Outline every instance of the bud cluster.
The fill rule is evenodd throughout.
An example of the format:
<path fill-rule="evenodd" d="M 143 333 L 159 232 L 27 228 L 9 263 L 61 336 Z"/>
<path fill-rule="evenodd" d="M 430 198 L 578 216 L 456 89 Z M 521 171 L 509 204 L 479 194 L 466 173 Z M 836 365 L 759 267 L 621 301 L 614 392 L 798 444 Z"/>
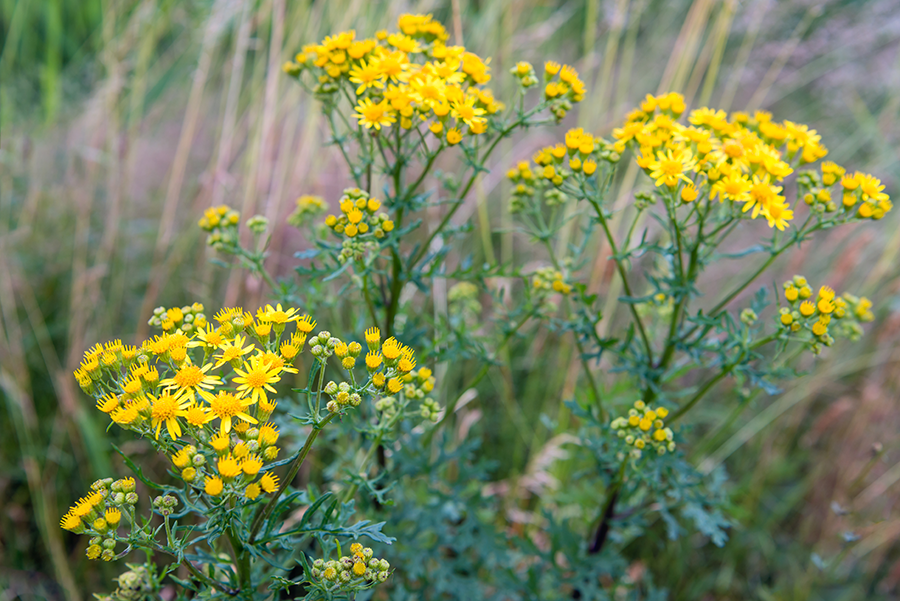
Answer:
<path fill-rule="evenodd" d="M 239 244 L 238 227 L 240 220 L 240 214 L 226 205 L 220 205 L 206 210 L 203 217 L 199 220 L 198 225 L 209 234 L 207 238 L 207 244 L 217 249 L 222 249 Z"/>
<path fill-rule="evenodd" d="M 387 560 L 374 557 L 373 550 L 358 543 L 352 543 L 351 548 L 351 555 L 342 556 L 338 559 L 326 561 L 322 559 L 315 559 L 310 575 L 315 583 L 323 586 L 330 591 L 342 591 L 351 592 L 361 590 L 377 583 L 384 583 L 390 575 L 390 565 Z"/>
<path fill-rule="evenodd" d="M 200 302 L 196 302 L 191 305 L 180 307 L 174 307 L 167 309 L 161 306 L 154 309 L 153 315 L 148 321 L 148 325 L 159 328 L 168 333 L 179 329 L 186 333 L 190 333 L 196 330 L 204 328 L 207 324 L 207 320 L 204 312 L 204 307 Z"/>
<path fill-rule="evenodd" d="M 127 516 L 130 521 L 133 517 L 134 506 L 138 501 L 138 496 L 135 491 L 135 482 L 133 478 L 116 480 L 105 478 L 92 483 L 92 492 L 75 503 L 61 519 L 60 526 L 64 529 L 79 534 L 86 534 L 91 536 L 86 552 L 88 558 L 110 561 L 115 557 L 116 533 L 123 515 Z"/>
<path fill-rule="evenodd" d="M 783 283 L 784 295 L 790 306 L 780 309 L 778 318 L 781 326 L 795 333 L 807 331 L 811 334 L 809 342 L 812 351 L 817 354 L 821 351 L 822 345 L 829 347 L 835 342 L 830 329 L 833 324 L 839 324 L 839 334 L 852 340 L 857 340 L 863 331 L 859 322 L 871 321 L 875 317 L 871 311 L 872 303 L 865 297 L 860 298 L 848 293 L 838 297 L 832 288 L 823 285 L 815 296 L 805 277 L 796 274 L 792 279 Z"/>
<path fill-rule="evenodd" d="M 673 440 L 673 433 L 671 429 L 665 426 L 664 421 L 668 414 L 668 410 L 663 407 L 653 409 L 642 401 L 638 399 L 629 411 L 627 417 L 618 417 L 611 422 L 611 428 L 616 431 L 618 437 L 624 441 L 631 448 L 630 453 L 633 458 L 637 459 L 642 456 L 643 448 L 654 448 L 659 455 L 674 451 L 676 446 Z"/>

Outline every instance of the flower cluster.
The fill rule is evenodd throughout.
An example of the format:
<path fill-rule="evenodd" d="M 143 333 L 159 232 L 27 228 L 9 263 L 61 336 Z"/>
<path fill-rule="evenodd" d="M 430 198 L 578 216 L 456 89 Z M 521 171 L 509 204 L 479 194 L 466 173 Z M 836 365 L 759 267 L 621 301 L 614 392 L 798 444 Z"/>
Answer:
<path fill-rule="evenodd" d="M 704 107 L 690 112 L 687 126 L 675 121 L 686 108 L 679 95 L 668 94 L 659 97 L 648 96 L 639 109 L 630 113 L 624 125 L 613 131 L 614 149 L 620 152 L 630 145 L 637 151 L 637 163 L 653 180 L 657 187 L 664 186 L 677 193 L 683 202 L 692 202 L 703 192 L 711 199 L 741 204 L 742 213 L 750 212 L 752 218 L 764 217 L 770 226 L 783 230 L 794 219 L 794 211 L 782 193 L 781 182 L 794 171 L 796 165 L 816 162 L 828 153 L 818 133 L 807 126 L 789 121 L 774 122 L 770 113 L 758 111 L 751 115 L 739 112 L 728 115 L 723 111 Z M 892 207 L 878 180 L 869 175 L 857 174 L 845 189 L 861 188 L 865 181 L 868 192 L 860 191 L 853 202 L 848 198 L 843 205 L 849 216 L 880 218 Z M 827 161 L 822 166 L 821 188 L 806 198 L 808 203 L 818 197 L 831 212 L 829 187 L 836 184 L 845 169 Z M 860 200 L 866 208 L 849 211 Z"/>
<path fill-rule="evenodd" d="M 296 199 L 296 205 L 295 209 L 288 217 L 288 223 L 293 226 L 298 228 L 305 224 L 309 218 L 318 215 L 327 211 L 327 205 L 321 197 L 310 195 L 303 195 Z"/>
<path fill-rule="evenodd" d="M 92 492 L 75 503 L 61 519 L 60 525 L 63 529 L 79 534 L 86 534 L 91 536 L 86 552 L 87 558 L 108 561 L 115 559 L 116 533 L 124 514 L 129 522 L 134 520 L 134 506 L 138 501 L 134 478 L 128 478 L 114 481 L 111 477 L 93 482 Z"/>
<path fill-rule="evenodd" d="M 550 109 L 558 121 L 562 120 L 571 108 L 573 102 L 581 102 L 586 92 L 585 85 L 574 68 L 567 65 L 562 65 L 553 61 L 547 61 L 544 67 L 544 96 L 550 103 Z"/>
<path fill-rule="evenodd" d="M 565 282 L 563 273 L 552 267 L 545 267 L 537 270 L 532 277 L 532 286 L 535 291 L 551 292 L 549 291 L 557 292 L 564 295 L 568 295 L 572 290 L 572 285 Z"/>
<path fill-rule="evenodd" d="M 402 15 L 398 22 L 399 32 L 378 31 L 373 39 L 357 39 L 353 30 L 327 37 L 319 44 L 305 46 L 293 61 L 286 63 L 283 68 L 286 73 L 298 77 L 308 71 L 315 80 L 314 92 L 325 100 L 339 98 L 342 88 L 356 100 L 354 119 L 363 127 L 379 131 L 398 122 L 403 129 L 417 128 L 420 123 L 427 122 L 427 129 L 450 145 L 459 143 L 466 134 L 481 135 L 487 130 L 487 117 L 505 108 L 484 85 L 490 81 L 488 62 L 460 46 L 447 46 L 448 33 L 429 15 Z"/>
<path fill-rule="evenodd" d="M 676 446 L 673 440 L 673 433 L 671 429 L 665 426 L 664 421 L 668 414 L 668 410 L 663 407 L 653 409 L 642 401 L 638 399 L 628 413 L 628 417 L 619 417 L 611 421 L 611 428 L 616 431 L 618 437 L 631 447 L 631 454 L 633 458 L 641 458 L 643 448 L 649 447 L 654 448 L 659 455 L 674 451 Z"/>
<path fill-rule="evenodd" d="M 154 309 L 153 315 L 148 322 L 148 325 L 162 329 L 165 332 L 170 332 L 179 329 L 186 333 L 190 333 L 198 329 L 202 330 L 207 324 L 206 316 L 203 314 L 204 306 L 200 303 L 193 303 L 192 305 L 181 307 L 175 307 L 168 309 L 161 307 Z"/>
<path fill-rule="evenodd" d="M 89 350 L 75 375 L 85 391 L 97 399 L 97 408 L 111 417 L 112 422 L 143 436 L 152 437 L 161 451 L 168 453 L 179 477 L 211 497 L 242 495 L 252 501 L 263 492 L 270 493 L 277 489 L 277 477 L 264 470 L 265 464 L 278 458 L 278 429 L 267 421 L 278 403 L 271 396 L 284 373 L 297 373 L 292 366 L 315 323 L 308 315 L 300 316 L 297 309 L 267 306 L 258 310 L 255 317 L 241 308 L 224 308 L 214 316 L 218 328 L 207 322 L 198 303 L 187 310 L 174 308 L 158 311 L 154 324 L 166 330 L 170 322 L 175 328 L 144 342 L 140 347 L 129 347 L 117 341 Z M 284 328 L 292 322 L 297 330 L 288 336 Z"/>
<path fill-rule="evenodd" d="M 621 157 L 606 140 L 585 132 L 581 128 L 568 131 L 564 143 L 558 143 L 538 150 L 532 157 L 535 166 L 523 160 L 507 172 L 507 176 L 514 185 L 510 209 L 514 214 L 526 208 L 528 200 L 539 192 L 547 206 L 562 205 L 569 196 L 563 191 L 563 186 L 575 173 L 590 177 L 596 172 L 601 161 L 612 164 L 618 162 Z"/>
<path fill-rule="evenodd" d="M 873 321 L 872 304 L 866 297 L 860 297 L 847 293 L 839 297 L 831 287 L 822 286 L 814 298 L 813 291 L 805 277 L 797 275 L 784 283 L 784 295 L 790 306 L 781 308 L 778 319 L 781 325 L 794 333 L 805 331 L 812 333 L 809 342 L 814 354 L 820 352 L 821 345 L 830 346 L 835 342 L 828 328 L 835 323 L 840 324 L 840 334 L 853 340 L 858 339 L 862 332 L 860 322 Z"/>
<path fill-rule="evenodd" d="M 360 259 L 367 248 L 373 246 L 375 239 L 382 239 L 394 229 L 394 223 L 385 212 L 378 212 L 382 205 L 379 199 L 371 198 L 368 193 L 357 188 L 347 188 L 339 201 L 341 212 L 340 216 L 328 215 L 325 220 L 325 224 L 336 234 L 344 238 L 342 251 L 339 257 L 341 262 L 351 259 Z"/>
<path fill-rule="evenodd" d="M 207 240 L 207 244 L 214 247 L 218 247 L 224 245 L 232 245 L 238 243 L 238 227 L 240 220 L 240 214 L 226 205 L 222 205 L 209 208 L 204 211 L 204 216 L 199 220 L 198 224 L 201 228 L 209 233 Z"/>
<path fill-rule="evenodd" d="M 390 563 L 386 560 L 374 557 L 373 550 L 358 543 L 352 543 L 351 548 L 351 555 L 342 556 L 337 560 L 330 560 L 316 559 L 310 572 L 314 583 L 325 588 L 328 593 L 360 591 L 370 587 L 376 583 L 384 583 L 390 575 Z"/>
<path fill-rule="evenodd" d="M 659 189 L 683 203 L 692 203 L 699 198 L 728 203 L 753 219 L 764 217 L 770 227 L 784 230 L 794 218 L 796 206 L 789 203 L 780 184 L 801 164 L 814 163 L 827 154 L 818 134 L 807 126 L 789 121 L 774 122 L 770 113 L 758 110 L 752 115 L 740 112 L 730 114 L 705 107 L 689 112 L 687 126 L 677 121 L 687 109 L 680 94 L 670 93 L 654 97 L 649 94 L 640 107 L 631 112 L 622 126 L 614 129 L 612 143 L 577 130 L 568 132 L 565 142 L 541 150 L 534 156 L 535 168 L 520 164 L 508 174 L 515 184 L 513 205 L 521 206 L 537 187 L 551 185 L 561 190 L 569 178 L 580 173 L 590 177 L 597 169 L 597 159 L 615 163 L 627 148 L 634 149 L 637 163 Z M 845 175 L 845 169 L 831 162 L 823 162 L 820 171 L 805 171 L 797 177 L 803 200 L 821 216 L 829 212 L 834 220 L 881 219 L 893 206 L 879 179 L 867 174 Z M 833 198 L 843 198 L 839 205 Z"/>

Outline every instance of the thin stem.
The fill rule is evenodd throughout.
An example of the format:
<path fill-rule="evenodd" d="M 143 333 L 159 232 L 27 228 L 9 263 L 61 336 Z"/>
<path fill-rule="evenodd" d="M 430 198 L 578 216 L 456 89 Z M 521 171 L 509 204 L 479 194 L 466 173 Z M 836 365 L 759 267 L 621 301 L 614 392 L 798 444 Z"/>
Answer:
<path fill-rule="evenodd" d="M 627 454 L 621 464 L 615 480 L 610 488 L 608 495 L 601 512 L 598 526 L 593 536 L 588 550 L 589 554 L 596 554 L 600 552 L 606 540 L 610 527 L 610 523 L 614 514 L 614 510 L 623 480 L 628 459 Z"/>
<path fill-rule="evenodd" d="M 633 294 L 623 265 L 619 258 L 619 252 L 613 236 L 611 232 L 606 218 L 598 202 L 586 194 L 585 196 L 593 206 L 603 229 L 612 254 L 613 259 L 622 282 L 623 288 L 627 296 L 633 298 Z M 642 321 L 633 302 L 627 303 L 644 345 L 648 361 L 651 365 L 653 356 L 652 347 L 646 332 Z"/>
<path fill-rule="evenodd" d="M 361 476 L 375 454 L 382 441 L 384 434 L 383 428 L 378 434 L 372 445 L 363 459 L 360 466 L 359 471 Z M 347 491 L 342 502 L 343 503 L 349 502 L 355 495 L 358 489 L 358 483 L 355 481 Z"/>
<path fill-rule="evenodd" d="M 226 531 L 226 535 L 232 548 L 235 559 L 239 584 L 241 590 L 246 590 L 251 588 L 250 558 L 240 541 L 234 532 L 233 527 L 229 527 Z"/>
<path fill-rule="evenodd" d="M 248 543 L 252 544 L 263 524 L 273 512 L 280 497 L 296 476 L 299 470 L 320 432 L 337 414 L 332 413 L 320 422 L 314 424 L 312 429 L 307 438 L 305 443 L 298 456 L 291 464 L 286 477 L 282 480 L 278 490 L 276 492 L 255 518 L 252 524 Z"/>
<path fill-rule="evenodd" d="M 458 197 L 458 202 L 449 210 L 435 229 L 434 229 L 418 252 L 410 263 L 410 268 L 416 265 L 427 253 L 432 241 L 444 228 L 462 204 L 462 201 L 467 195 L 480 172 L 476 167 L 462 192 Z M 517 127 L 525 123 L 529 117 L 543 108 L 543 103 L 521 116 L 509 126 L 501 131 L 487 148 L 480 160 L 481 165 L 488 158 L 499 143 L 503 139 Z"/>
<path fill-rule="evenodd" d="M 192 575 L 197 579 L 211 587 L 231 596 L 236 596 L 239 591 L 207 576 L 195 567 L 186 557 L 181 560 L 181 565 L 185 566 Z"/>
<path fill-rule="evenodd" d="M 678 339 L 676 335 L 681 322 L 684 310 L 690 295 L 690 288 L 697 275 L 699 267 L 699 250 L 703 240 L 703 227 L 706 214 L 701 212 L 698 221 L 698 226 L 696 242 L 691 250 L 686 278 L 681 265 L 681 278 L 682 290 L 673 312 L 669 327 L 665 346 L 658 365 L 659 373 L 663 373 L 674 355 Z M 676 216 L 672 210 L 669 215 L 678 238 L 679 263 L 681 263 L 681 257 L 680 227 Z M 648 386 L 645 392 L 644 399 L 646 403 L 652 402 L 656 395 L 654 389 Z"/>
<path fill-rule="evenodd" d="M 737 360 L 733 362 L 721 370 L 720 373 L 705 383 L 689 401 L 677 409 L 668 419 L 669 424 L 673 423 L 689 411 L 720 381 L 726 376 L 731 373 L 736 366 L 740 364 L 744 357 L 746 352 L 754 350 L 773 341 L 778 337 L 777 332 L 761 339 L 750 346 L 747 350 L 740 353 Z"/>
<path fill-rule="evenodd" d="M 510 330 L 509 330 L 495 350 L 494 357 L 495 359 L 500 351 L 504 348 L 519 329 L 536 313 L 537 309 L 533 308 Z M 466 391 L 477 385 L 487 374 L 493 364 L 492 360 L 483 361 L 482 367 L 479 371 L 461 390 Z M 460 400 L 458 395 L 454 401 L 447 406 L 443 417 L 437 426 L 442 424 L 453 414 L 456 404 Z M 429 434 L 429 441 L 431 434 L 438 428 L 433 428 Z"/>

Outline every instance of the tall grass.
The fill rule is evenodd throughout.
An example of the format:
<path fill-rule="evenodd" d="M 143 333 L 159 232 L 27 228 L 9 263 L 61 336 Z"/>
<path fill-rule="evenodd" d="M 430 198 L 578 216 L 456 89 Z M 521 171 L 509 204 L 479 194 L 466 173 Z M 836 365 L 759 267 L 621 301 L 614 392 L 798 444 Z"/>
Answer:
<path fill-rule="evenodd" d="M 265 296 L 258 282 L 211 267 L 194 224 L 203 207 L 222 202 L 280 223 L 299 193 L 318 193 L 333 201 L 348 180 L 331 147 L 326 148 L 315 102 L 281 77 L 280 64 L 303 44 L 351 26 L 366 34 L 391 25 L 403 11 L 433 11 L 462 42 L 492 58 L 495 91 L 511 90 L 507 69 L 516 59 L 573 61 L 584 73 L 591 94 L 569 122 L 605 135 L 646 92 L 680 90 L 692 103 L 746 110 L 760 108 L 813 125 L 822 134 L 834 160 L 881 174 L 895 194 L 898 189 L 898 24 L 891 0 L 859 4 L 782 2 L 619 0 L 612 2 L 408 2 L 233 0 L 182 3 L 171 0 L 2 0 L 0 7 L 0 360 L 3 403 L 0 498 L 6 510 L 0 518 L 0 584 L 16 593 L 76 600 L 104 587 L 110 569 L 83 561 L 83 550 L 57 527 L 58 515 L 95 479 L 122 469 L 98 444 L 104 428 L 75 386 L 71 373 L 89 341 L 108 339 L 117 331 L 143 337 L 152 307 L 190 302 L 257 305 Z M 725 434 L 703 440 L 693 460 L 709 469 L 724 462 L 734 478 L 735 514 L 744 524 L 717 561 L 702 566 L 682 547 L 634 550 L 635 566 L 652 560 L 672 574 L 667 583 L 676 598 L 809 597 L 821 582 L 850 582 L 844 593 L 898 591 L 890 565 L 897 558 L 900 527 L 890 512 L 900 474 L 897 462 L 897 320 L 892 309 L 897 289 L 900 211 L 892 212 L 880 238 L 866 228 L 826 235 L 774 271 L 774 281 L 801 270 L 842 289 L 859 289 L 882 305 L 873 334 L 857 354 L 827 355 L 780 397 L 750 399 L 760 410 L 752 421 L 733 418 L 733 402 L 709 403 L 698 433 L 729 422 Z M 503 362 L 465 410 L 469 435 L 485 437 L 485 451 L 497 457 L 508 492 L 541 469 L 566 478 L 566 463 L 543 461 L 560 441 L 537 418 L 570 419 L 557 408 L 583 384 L 576 347 L 552 333 L 535 331 L 516 343 L 507 357 L 522 357 L 525 344 L 548 360 L 541 363 Z M 460 215 L 474 220 L 474 258 L 522 263 L 531 259 L 530 243 L 511 228 L 502 174 L 507 166 L 549 141 L 545 130 L 509 143 Z M 611 277 L 608 249 L 598 242 L 589 287 L 607 294 L 606 323 L 614 322 L 618 280 Z M 269 267 L 286 276 L 305 239 L 277 228 Z M 632 167 L 620 184 L 615 228 L 627 223 L 637 171 Z M 709 275 L 707 287 L 727 287 L 740 270 L 728 268 Z M 843 560 L 821 571 L 808 561 L 811 552 Z M 862 537 L 852 546 L 842 546 L 840 533 L 853 530 Z M 445 306 L 445 287 L 436 285 L 434 308 Z M 528 500 L 510 493 L 509 504 L 528 511 Z M 478 427 L 482 422 L 503 425 L 489 433 Z M 884 447 L 873 460 L 870 448 L 877 441 Z M 851 512 L 833 512 L 832 501 Z"/>

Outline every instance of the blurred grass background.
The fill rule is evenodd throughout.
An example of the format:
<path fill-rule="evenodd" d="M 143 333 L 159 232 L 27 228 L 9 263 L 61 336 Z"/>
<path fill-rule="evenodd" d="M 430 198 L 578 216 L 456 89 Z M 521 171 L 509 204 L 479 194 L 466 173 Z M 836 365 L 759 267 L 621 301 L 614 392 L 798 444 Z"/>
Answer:
<path fill-rule="evenodd" d="M 350 27 L 365 35 L 394 25 L 401 12 L 432 12 L 449 27 L 451 38 L 492 59 L 494 92 L 502 99 L 514 86 L 506 71 L 517 59 L 570 61 L 582 72 L 590 93 L 566 122 L 605 135 L 647 92 L 681 91 L 692 108 L 704 104 L 734 110 L 764 109 L 819 130 L 836 163 L 876 174 L 900 198 L 900 14 L 894 1 L 543 0 L 422 2 L 235 0 L 0 0 L 0 418 L 0 583 L 5 599 L 83 599 L 108 588 L 115 568 L 85 560 L 81 541 L 58 528 L 58 517 L 97 477 L 125 473 L 106 443 L 103 418 L 88 405 L 71 375 L 83 351 L 96 341 L 143 336 L 152 307 L 202 301 L 210 308 L 240 302 L 255 307 L 265 296 L 252 279 L 212 267 L 195 222 L 205 206 L 226 202 L 248 215 L 258 212 L 281 224 L 300 193 L 317 193 L 332 202 L 348 181 L 338 156 L 323 144 L 326 134 L 314 102 L 281 74 L 280 65 L 304 44 Z M 900 210 L 881 223 L 826 233 L 777 265 L 766 277 L 777 283 L 794 273 L 875 299 L 878 318 L 863 341 L 807 363 L 811 374 L 792 383 L 782 396 L 752 399 L 758 407 L 714 439 L 703 438 L 709 427 L 727 421 L 735 402 L 709 402 L 700 414 L 693 460 L 708 469 L 724 462 L 732 478 L 733 514 L 740 520 L 725 550 L 701 554 L 693 537 L 666 544 L 661 524 L 644 547 L 631 549 L 636 572 L 652 561 L 654 574 L 679 599 L 892 598 L 900 593 L 900 521 L 895 510 L 900 472 L 897 280 L 900 248 Z M 572 395 L 579 369 L 570 344 L 550 336 L 538 341 L 558 364 L 550 381 L 534 387 L 535 364 L 515 363 L 491 378 L 497 394 L 477 400 L 485 422 L 502 423 L 485 442 L 509 480 L 536 468 L 546 435 L 519 429 Z M 463 213 L 484 229 L 482 254 L 520 263 L 530 260 L 528 243 L 510 232 L 503 175 L 508 165 L 563 135 L 565 128 L 537 130 L 506 146 Z M 276 228 L 269 269 L 287 276 L 304 238 L 297 232 Z M 615 299 L 618 294 L 603 250 L 599 248 L 590 285 Z M 707 275 L 708 287 L 726 287 L 735 270 L 728 266 Z M 626 209 L 631 198 L 628 178 L 617 202 Z M 512 403 L 526 419 L 510 421 Z"/>

